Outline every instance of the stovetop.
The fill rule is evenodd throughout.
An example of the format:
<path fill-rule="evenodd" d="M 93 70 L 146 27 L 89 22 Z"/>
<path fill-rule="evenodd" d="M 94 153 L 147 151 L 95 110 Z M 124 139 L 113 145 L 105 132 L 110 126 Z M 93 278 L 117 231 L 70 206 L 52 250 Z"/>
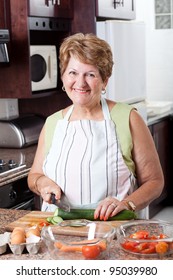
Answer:
<path fill-rule="evenodd" d="M 24 168 L 25 166 L 26 168 L 26 164 L 21 163 L 23 164 L 21 164 L 12 159 L 11 159 L 8 161 L 6 161 L 2 159 L 0 159 L 0 177 L 6 175 L 7 175 L 14 172 Z"/>

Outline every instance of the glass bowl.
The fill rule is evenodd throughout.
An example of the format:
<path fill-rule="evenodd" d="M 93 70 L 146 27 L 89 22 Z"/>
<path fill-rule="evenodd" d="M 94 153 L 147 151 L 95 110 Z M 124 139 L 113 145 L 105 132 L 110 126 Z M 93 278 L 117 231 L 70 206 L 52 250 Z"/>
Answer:
<path fill-rule="evenodd" d="M 108 223 L 104 222 L 84 222 L 81 220 L 72 220 L 70 221 L 65 221 L 57 225 L 43 227 L 41 234 L 42 239 L 46 246 L 52 259 L 68 260 L 72 260 L 97 259 L 104 259 L 109 257 L 109 253 L 110 247 L 111 242 L 115 236 L 116 231 L 114 227 Z"/>
<path fill-rule="evenodd" d="M 141 221 L 135 221 L 126 223 L 122 225 L 117 228 L 117 239 L 121 248 L 125 251 L 136 255 L 141 256 L 162 257 L 173 253 L 173 223 L 166 222 L 157 220 L 143 220 Z"/>

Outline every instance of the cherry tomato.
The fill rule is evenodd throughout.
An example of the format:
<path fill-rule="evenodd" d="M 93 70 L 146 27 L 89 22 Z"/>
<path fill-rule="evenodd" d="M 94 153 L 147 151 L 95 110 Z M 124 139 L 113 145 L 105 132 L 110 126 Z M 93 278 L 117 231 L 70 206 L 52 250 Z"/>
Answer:
<path fill-rule="evenodd" d="M 162 233 L 160 234 L 158 239 L 163 239 L 168 237 L 168 236 Z"/>
<path fill-rule="evenodd" d="M 155 245 L 156 247 L 156 243 L 149 243 L 147 248 L 144 249 L 140 251 L 140 253 L 145 254 L 152 254 L 156 252 Z"/>
<path fill-rule="evenodd" d="M 144 230 L 143 230 L 136 232 L 132 234 L 129 236 L 130 238 L 139 239 L 145 239 L 149 236 L 149 232 Z"/>
<path fill-rule="evenodd" d="M 159 239 L 159 237 L 155 235 L 151 235 L 150 237 L 149 235 L 147 239 L 150 240 L 154 240 Z"/>
<path fill-rule="evenodd" d="M 166 253 L 168 250 L 168 246 L 169 248 L 168 243 L 161 241 L 160 243 L 160 241 L 156 244 L 155 249 L 156 247 L 156 252 L 162 254 Z"/>
<path fill-rule="evenodd" d="M 139 249 L 137 247 L 138 244 L 135 242 L 127 241 L 121 244 L 124 249 L 130 251 L 135 252 L 139 252 Z"/>
<path fill-rule="evenodd" d="M 84 245 L 86 246 L 82 246 L 82 254 L 88 259 L 96 259 L 99 255 L 101 251 L 101 250 L 99 245 Z"/>
<path fill-rule="evenodd" d="M 51 224 L 46 221 L 43 221 L 39 223 L 38 226 L 40 227 L 49 226 Z"/>
<path fill-rule="evenodd" d="M 143 243 L 139 243 L 136 247 L 139 251 L 139 252 L 148 248 L 148 243 L 144 242 Z"/>

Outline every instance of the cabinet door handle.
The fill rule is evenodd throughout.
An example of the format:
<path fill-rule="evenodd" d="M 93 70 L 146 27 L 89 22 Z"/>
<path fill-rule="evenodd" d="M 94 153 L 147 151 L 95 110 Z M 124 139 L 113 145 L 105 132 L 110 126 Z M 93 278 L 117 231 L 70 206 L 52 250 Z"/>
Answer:
<path fill-rule="evenodd" d="M 53 2 L 52 3 L 52 5 L 61 5 L 60 0 L 45 0 L 45 5 L 48 6 L 49 6 L 49 1 Z"/>
<path fill-rule="evenodd" d="M 52 0 L 52 5 L 60 5 L 60 0 Z"/>

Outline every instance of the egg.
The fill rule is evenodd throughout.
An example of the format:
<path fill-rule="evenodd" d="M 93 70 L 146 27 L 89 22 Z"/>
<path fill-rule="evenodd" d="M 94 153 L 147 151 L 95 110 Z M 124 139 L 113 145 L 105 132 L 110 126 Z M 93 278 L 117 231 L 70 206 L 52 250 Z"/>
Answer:
<path fill-rule="evenodd" d="M 31 237 L 29 236 L 34 235 L 40 237 L 40 230 L 38 226 L 34 226 L 36 227 L 33 227 L 27 230 L 26 233 L 26 238 Z"/>
<path fill-rule="evenodd" d="M 16 227 L 13 229 L 13 233 L 14 232 L 18 231 L 25 232 L 24 228 L 20 227 Z"/>
<path fill-rule="evenodd" d="M 20 232 L 17 232 L 12 235 L 11 234 L 10 243 L 13 244 L 18 244 L 25 243 L 26 239 L 25 234 L 23 234 L 23 233 L 19 231 Z"/>
<path fill-rule="evenodd" d="M 25 235 L 25 230 L 23 228 L 17 227 L 13 229 L 11 236 L 14 236 L 17 232 L 17 234 L 21 234 Z"/>
<path fill-rule="evenodd" d="M 20 227 L 15 227 L 17 228 L 14 228 L 11 234 L 10 239 L 11 244 L 18 244 L 25 243 L 26 239 L 25 231 L 24 229 Z"/>

